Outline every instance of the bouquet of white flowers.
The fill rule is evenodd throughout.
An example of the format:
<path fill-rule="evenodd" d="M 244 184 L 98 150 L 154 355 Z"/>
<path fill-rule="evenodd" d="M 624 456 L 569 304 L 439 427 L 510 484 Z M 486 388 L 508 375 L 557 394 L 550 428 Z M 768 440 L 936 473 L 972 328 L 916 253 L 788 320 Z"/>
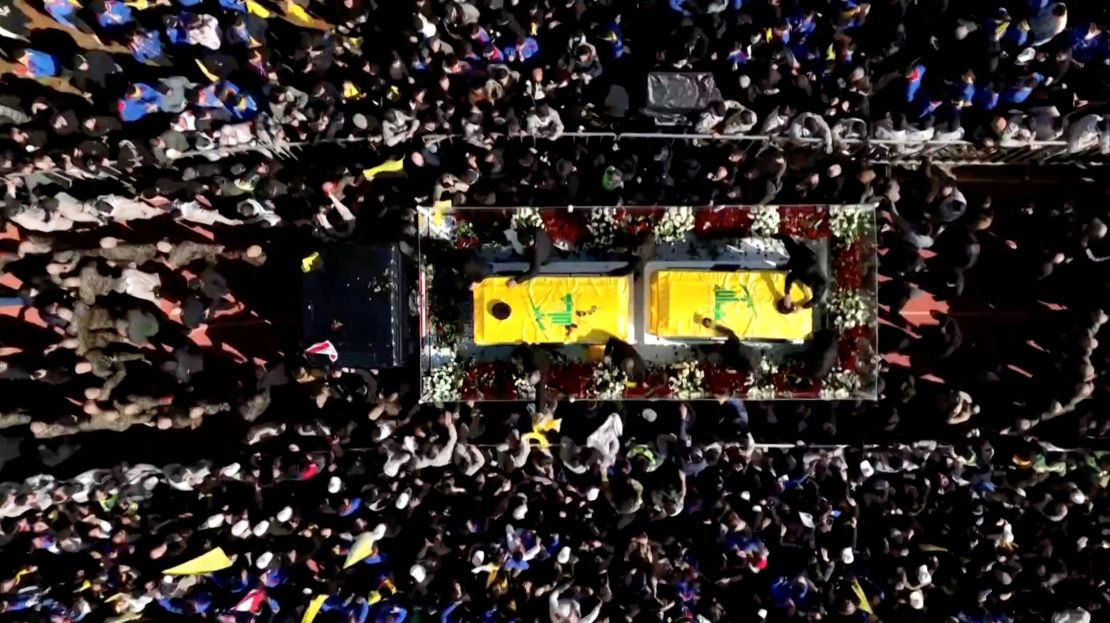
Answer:
<path fill-rule="evenodd" d="M 593 238 L 595 244 L 606 247 L 611 245 L 614 241 L 617 232 L 620 226 L 616 208 L 598 208 L 589 211 L 589 215 L 587 221 L 587 228 Z"/>
<path fill-rule="evenodd" d="M 847 371 L 842 369 L 838 366 L 832 370 L 828 376 L 824 379 L 822 387 L 820 391 L 820 398 L 828 400 L 846 400 L 852 397 L 860 388 L 862 384 L 859 375 L 853 372 Z"/>
<path fill-rule="evenodd" d="M 601 364 L 594 368 L 592 376 L 593 393 L 596 398 L 604 400 L 622 400 L 625 389 L 627 378 L 623 371 L 609 364 Z"/>
<path fill-rule="evenodd" d="M 671 367 L 668 382 L 672 394 L 679 399 L 696 399 L 705 396 L 705 375 L 703 370 L 697 362 L 681 362 Z"/>
<path fill-rule="evenodd" d="M 833 319 L 834 326 L 842 331 L 871 324 L 875 319 L 875 302 L 866 300 L 858 290 L 837 289 L 830 296 L 827 305 L 827 309 Z"/>
<path fill-rule="evenodd" d="M 754 206 L 750 208 L 752 217 L 751 233 L 753 237 L 762 238 L 770 238 L 778 235 L 780 231 L 780 214 L 777 206 Z"/>
<path fill-rule="evenodd" d="M 462 387 L 463 372 L 457 359 L 451 359 L 433 367 L 424 374 L 422 380 L 422 388 L 423 402 L 447 402 L 459 400 Z"/>
<path fill-rule="evenodd" d="M 751 385 L 748 391 L 747 398 L 753 400 L 770 400 L 775 398 L 777 394 L 774 384 L 774 376 L 778 371 L 778 366 L 765 357 L 762 358 L 756 371 Z"/>
<path fill-rule="evenodd" d="M 532 401 L 536 399 L 536 387 L 531 381 L 528 374 L 518 372 L 513 375 L 513 382 L 518 400 Z"/>
<path fill-rule="evenodd" d="M 514 212 L 511 219 L 511 228 L 517 231 L 532 231 L 540 229 L 543 227 L 542 217 L 537 209 L 528 207 L 521 207 Z"/>
<path fill-rule="evenodd" d="M 693 230 L 695 221 L 692 207 L 672 207 L 667 209 L 655 228 L 656 239 L 661 242 L 672 243 L 682 242 L 688 233 Z"/>
<path fill-rule="evenodd" d="M 874 225 L 874 211 L 864 206 L 835 206 L 830 208 L 830 230 L 833 237 L 849 241 L 853 241 L 869 233 Z"/>

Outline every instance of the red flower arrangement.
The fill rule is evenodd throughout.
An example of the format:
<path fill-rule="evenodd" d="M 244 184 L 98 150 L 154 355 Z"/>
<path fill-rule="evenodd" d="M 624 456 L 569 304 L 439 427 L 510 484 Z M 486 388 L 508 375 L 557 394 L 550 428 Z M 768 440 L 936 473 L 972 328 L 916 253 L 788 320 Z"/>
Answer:
<path fill-rule="evenodd" d="M 748 374 L 738 371 L 714 365 L 707 365 L 703 368 L 706 388 L 709 394 L 715 396 L 743 396 L 748 390 L 751 380 Z"/>
<path fill-rule="evenodd" d="M 542 210 L 540 214 L 545 230 L 552 241 L 558 248 L 573 249 L 577 248 L 588 232 L 581 211 L 571 212 L 564 210 Z"/>
<path fill-rule="evenodd" d="M 777 394 L 797 398 L 815 398 L 819 397 L 822 385 L 821 381 L 802 374 L 802 370 L 796 365 L 789 365 L 779 369 L 772 377 L 772 383 Z"/>
<path fill-rule="evenodd" d="M 649 371 L 646 378 L 638 382 L 634 385 L 626 385 L 624 393 L 624 398 L 629 399 L 667 398 L 671 396 L 671 391 L 666 371 L 661 368 L 654 368 Z"/>
<path fill-rule="evenodd" d="M 780 233 L 790 236 L 815 240 L 830 237 L 830 229 L 827 209 L 811 206 L 783 206 L 779 208 L 780 220 Z"/>
<path fill-rule="evenodd" d="M 454 243 L 454 247 L 460 250 L 475 249 L 479 247 L 481 243 L 481 241 L 477 235 L 468 235 L 464 236 L 456 236 Z"/>
<path fill-rule="evenodd" d="M 749 208 L 738 206 L 720 206 L 695 211 L 695 223 L 694 230 L 697 234 L 720 235 L 745 235 L 749 232 L 753 220 Z"/>
<path fill-rule="evenodd" d="M 504 368 L 496 363 L 471 361 L 466 367 L 461 386 L 461 396 L 463 400 L 487 400 L 514 399 L 517 394 L 511 378 Z"/>
<path fill-rule="evenodd" d="M 569 397 L 582 397 L 588 395 L 593 377 L 593 371 L 596 365 L 591 363 L 568 363 L 563 365 L 553 366 L 549 372 L 547 383 L 549 389 Z"/>
<path fill-rule="evenodd" d="M 860 363 L 859 358 L 861 354 L 870 350 L 870 343 L 873 336 L 873 328 L 868 326 L 850 328 L 841 334 L 838 346 L 838 356 L 840 367 L 846 371 L 857 372 Z"/>
<path fill-rule="evenodd" d="M 651 208 L 621 208 L 616 210 L 615 217 L 620 226 L 634 236 L 643 231 L 652 231 L 665 212 L 664 208 Z"/>
<path fill-rule="evenodd" d="M 862 246 L 857 241 L 847 247 L 841 247 L 835 252 L 833 257 L 835 274 L 835 281 L 839 287 L 852 290 L 861 289 L 863 280 L 862 259 Z"/>

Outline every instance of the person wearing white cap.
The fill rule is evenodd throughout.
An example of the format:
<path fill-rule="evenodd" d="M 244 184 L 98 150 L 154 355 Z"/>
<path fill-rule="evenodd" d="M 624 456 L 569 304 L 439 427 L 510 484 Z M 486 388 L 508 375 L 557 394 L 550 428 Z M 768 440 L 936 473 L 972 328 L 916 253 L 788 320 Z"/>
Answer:
<path fill-rule="evenodd" d="M 409 574 L 417 584 L 424 584 L 427 574 L 425 567 L 420 564 L 415 564 L 409 569 Z"/>
<path fill-rule="evenodd" d="M 231 532 L 232 536 L 239 538 L 244 538 L 250 531 L 251 526 L 250 525 L 249 519 L 244 518 L 232 525 Z"/>

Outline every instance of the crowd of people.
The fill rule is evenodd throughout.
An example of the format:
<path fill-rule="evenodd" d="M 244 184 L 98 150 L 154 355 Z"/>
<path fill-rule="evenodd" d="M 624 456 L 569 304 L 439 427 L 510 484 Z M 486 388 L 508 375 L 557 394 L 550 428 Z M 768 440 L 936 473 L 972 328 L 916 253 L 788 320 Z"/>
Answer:
<path fill-rule="evenodd" d="M 1105 413 L 1107 208 L 1081 188 L 1037 207 L 972 190 L 952 171 L 925 161 L 917 171 L 873 164 L 837 149 L 845 138 L 967 140 L 991 147 L 1062 137 L 1074 151 L 1110 147 L 1107 10 L 1096 3 L 733 0 L 237 1 L 21 0 L 0 5 L 4 200 L 0 226 L 0 360 L 0 479 L 0 569 L 0 619 L 62 622 L 194 618 L 228 621 L 740 621 L 913 621 L 1082 623 L 1110 618 L 1105 569 L 1110 548 L 1110 455 L 1090 446 L 1110 431 Z M 878 203 L 882 226 L 883 394 L 878 403 L 544 403 L 536 405 L 418 404 L 411 377 L 336 367 L 290 343 L 242 353 L 212 336 L 226 317 L 265 325 L 266 309 L 244 291 L 284 291 L 308 240 L 399 241 L 408 253 L 416 246 L 413 207 L 443 201 L 461 205 L 674 205 Z M 560 139 L 566 132 L 647 127 L 645 83 L 651 71 L 712 73 L 721 96 L 685 116 L 687 130 L 708 136 L 750 134 L 817 140 L 817 149 L 711 140 Z M 1031 314 L 1025 333 L 1001 350 L 965 333 L 955 312 L 924 328 L 911 326 L 900 312 L 924 291 L 954 307 L 971 296 Z M 173 464 L 175 439 L 215 429 L 236 443 L 218 458 Z M 100 439 L 132 439 L 141 430 L 166 447 L 160 461 L 134 462 L 128 443 Z M 221 563 L 204 573 L 165 573 L 206 553 Z M 752 439 L 833 443 L 828 448 L 758 446 Z"/>
<path fill-rule="evenodd" d="M 454 135 L 482 149 L 502 137 L 526 135 L 553 138 L 568 130 L 613 128 L 644 123 L 646 76 L 651 71 L 713 73 L 719 92 L 686 119 L 692 130 L 707 134 L 753 133 L 819 139 L 829 147 L 845 138 L 971 140 L 992 146 L 1065 137 L 1076 150 L 1110 144 L 1110 128 L 1101 108 L 1110 87 L 1110 42 L 1104 6 L 1034 0 L 981 6 L 953 3 L 757 0 L 689 0 L 618 2 L 421 1 L 412 3 L 245 0 L 129 3 L 113 0 L 82 5 L 69 0 L 7 5 L 3 18 L 8 93 L 0 102 L 0 121 L 8 133 L 0 172 L 17 181 L 60 170 L 76 176 L 126 175 L 179 167 L 179 158 L 245 146 L 328 141 L 357 141 L 392 150 L 420 137 Z"/>

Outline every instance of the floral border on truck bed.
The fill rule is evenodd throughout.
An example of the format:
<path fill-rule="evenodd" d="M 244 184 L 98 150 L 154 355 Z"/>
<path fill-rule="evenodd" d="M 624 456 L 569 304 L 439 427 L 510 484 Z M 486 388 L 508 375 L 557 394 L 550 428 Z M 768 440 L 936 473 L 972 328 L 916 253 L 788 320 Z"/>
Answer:
<path fill-rule="evenodd" d="M 721 346 L 712 344 L 688 348 L 678 361 L 646 363 L 649 369 L 634 382 L 608 359 L 554 354 L 544 368 L 542 390 L 562 399 L 577 400 L 657 399 L 674 400 L 744 398 L 752 400 L 820 399 L 876 399 L 878 390 L 876 218 L 873 205 L 734 206 L 495 208 L 419 208 L 421 276 L 420 288 L 422 400 L 434 402 L 461 400 L 532 400 L 538 397 L 533 375 L 525 374 L 517 363 L 503 353 L 488 361 L 465 353 L 466 327 L 460 303 L 470 296 L 462 272 L 468 254 L 481 250 L 520 250 L 519 236 L 543 227 L 559 252 L 581 260 L 617 261 L 625 257 L 618 250 L 634 248 L 645 232 L 655 233 L 656 245 L 695 249 L 701 244 L 739 243 L 745 239 L 784 236 L 827 243 L 830 287 L 822 309 L 823 325 L 836 333 L 837 362 L 825 379 L 808 378 L 797 363 L 762 360 L 748 373 L 728 367 L 710 352 Z"/>

